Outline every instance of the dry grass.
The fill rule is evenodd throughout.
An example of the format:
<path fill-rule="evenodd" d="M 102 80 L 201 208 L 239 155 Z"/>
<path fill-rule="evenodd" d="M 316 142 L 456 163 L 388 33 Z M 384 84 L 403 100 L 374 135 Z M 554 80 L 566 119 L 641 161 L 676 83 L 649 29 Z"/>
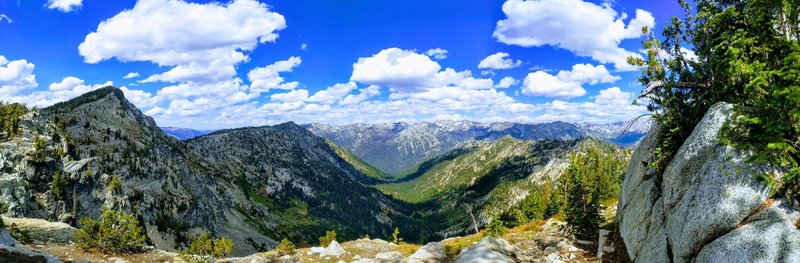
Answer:
<path fill-rule="evenodd" d="M 537 219 L 532 222 L 515 227 L 507 230 L 505 235 L 506 237 L 515 235 L 524 234 L 532 234 L 538 232 L 541 228 L 546 222 L 545 220 Z"/>
<path fill-rule="evenodd" d="M 400 252 L 403 256 L 408 257 L 415 253 L 421 247 L 420 245 L 405 243 L 403 243 L 397 246 L 397 252 Z"/>

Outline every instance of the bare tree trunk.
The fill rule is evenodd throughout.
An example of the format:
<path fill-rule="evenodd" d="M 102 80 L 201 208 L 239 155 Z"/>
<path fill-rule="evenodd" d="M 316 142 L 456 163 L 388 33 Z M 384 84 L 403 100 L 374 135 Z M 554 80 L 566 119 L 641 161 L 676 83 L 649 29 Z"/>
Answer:
<path fill-rule="evenodd" d="M 479 233 L 479 229 L 477 223 L 477 222 L 474 215 L 472 211 L 472 206 L 470 205 L 465 205 L 466 208 L 471 217 L 475 231 L 475 233 Z"/>

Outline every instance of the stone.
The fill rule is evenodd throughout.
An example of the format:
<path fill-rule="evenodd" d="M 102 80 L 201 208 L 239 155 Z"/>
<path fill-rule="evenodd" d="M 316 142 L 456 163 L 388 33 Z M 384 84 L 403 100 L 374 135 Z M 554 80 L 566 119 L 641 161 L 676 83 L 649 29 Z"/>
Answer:
<path fill-rule="evenodd" d="M 768 165 L 749 162 L 750 153 L 719 142 L 724 125 L 733 115 L 733 104 L 719 103 L 712 106 L 677 152 L 662 174 L 657 174 L 647 165 L 654 160 L 653 153 L 658 143 L 653 130 L 646 136 L 634 152 L 623 183 L 617 214 L 620 234 L 625 242 L 628 254 L 634 262 L 770 262 L 783 261 L 792 262 L 800 260 L 800 233 L 794 225 L 798 218 L 798 212 L 784 205 L 782 199 L 773 200 L 766 185 L 755 180 L 753 175 L 774 170 Z"/>
<path fill-rule="evenodd" d="M 32 241 L 35 242 L 46 243 L 67 244 L 73 242 L 74 240 L 76 229 L 67 224 L 59 222 L 51 222 L 39 219 L 23 218 L 13 218 L 3 217 L 3 220 L 7 226 L 21 230 L 28 231 Z"/>
<path fill-rule="evenodd" d="M 337 257 L 347 253 L 341 246 L 338 242 L 334 240 L 329 245 L 320 255 L 322 257 L 333 256 Z"/>
<path fill-rule="evenodd" d="M 0 232 L 0 250 L 3 256 L 17 260 L 13 262 L 35 262 L 58 263 L 63 262 L 58 259 L 50 255 L 33 251 L 16 241 L 10 234 L 7 229 L 2 229 Z"/>
<path fill-rule="evenodd" d="M 402 254 L 398 252 L 392 251 L 393 252 L 388 252 L 378 253 L 375 257 L 375 261 L 378 262 L 401 262 L 404 258 Z"/>
<path fill-rule="evenodd" d="M 457 256 L 456 263 L 501 262 L 529 262 L 532 260 L 519 249 L 511 244 L 507 241 L 501 238 L 495 239 L 491 237 L 485 237 L 476 244 L 465 249 Z"/>
<path fill-rule="evenodd" d="M 413 254 L 408 258 L 412 259 L 416 259 L 423 262 L 428 263 L 445 262 L 448 258 L 446 254 L 444 246 L 443 246 L 437 242 L 430 242 L 425 245 L 419 249 Z"/>

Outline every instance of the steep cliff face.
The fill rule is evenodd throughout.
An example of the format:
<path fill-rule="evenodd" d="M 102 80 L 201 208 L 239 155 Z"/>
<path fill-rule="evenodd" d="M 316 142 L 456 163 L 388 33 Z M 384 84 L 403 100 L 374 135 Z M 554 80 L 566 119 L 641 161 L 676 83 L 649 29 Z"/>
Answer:
<path fill-rule="evenodd" d="M 653 132 L 647 135 L 634 152 L 622 189 L 618 209 L 619 231 L 625 242 L 629 256 L 637 262 L 800 262 L 800 233 L 795 224 L 800 218 L 800 213 L 780 199 L 772 199 L 766 186 L 754 179 L 753 174 L 772 171 L 768 165 L 761 165 L 748 162 L 750 154 L 720 143 L 719 138 L 724 124 L 733 115 L 733 105 L 720 103 L 713 106 L 699 123 L 662 174 L 657 174 L 648 165 L 652 160 L 657 141 Z"/>

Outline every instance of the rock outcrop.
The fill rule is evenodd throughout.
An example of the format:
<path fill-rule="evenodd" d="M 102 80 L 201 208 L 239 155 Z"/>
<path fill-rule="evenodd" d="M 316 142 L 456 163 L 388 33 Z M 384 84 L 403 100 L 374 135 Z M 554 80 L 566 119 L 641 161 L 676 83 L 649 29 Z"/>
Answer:
<path fill-rule="evenodd" d="M 61 261 L 49 255 L 42 253 L 32 251 L 15 240 L 6 229 L 0 229 L 0 262 L 36 262 L 57 263 Z"/>
<path fill-rule="evenodd" d="M 419 249 L 413 254 L 408 258 L 414 262 L 421 262 L 430 263 L 445 262 L 448 257 L 445 251 L 444 246 L 437 242 L 430 242 Z"/>
<path fill-rule="evenodd" d="M 523 262 L 531 262 L 530 258 L 524 254 L 521 250 L 502 238 L 495 239 L 491 237 L 485 237 L 476 244 L 461 251 L 457 257 L 455 262 L 458 263 L 499 263 L 504 262 L 508 263 Z"/>
<path fill-rule="evenodd" d="M 338 242 L 334 240 L 329 244 L 325 250 L 321 252 L 320 256 L 322 257 L 331 256 L 339 256 L 344 254 L 347 253 L 341 246 Z"/>
<path fill-rule="evenodd" d="M 49 243 L 66 244 L 74 242 L 76 229 L 67 224 L 59 222 L 50 222 L 46 220 L 26 218 L 13 218 L 3 217 L 2 219 L 9 228 L 13 228 L 18 231 L 25 231 L 30 237 L 32 241 L 40 243 Z"/>
<path fill-rule="evenodd" d="M 658 142 L 654 131 L 648 134 L 639 145 L 632 157 L 622 189 L 617 215 L 620 233 L 625 242 L 629 256 L 636 262 L 800 262 L 800 233 L 794 223 L 800 219 L 800 214 L 780 199 L 771 199 L 769 188 L 754 179 L 755 174 L 773 171 L 768 165 L 749 163 L 750 153 L 719 142 L 724 124 L 733 116 L 733 106 L 724 102 L 712 106 L 673 158 L 661 175 L 648 166 L 654 159 L 654 151 Z"/>

